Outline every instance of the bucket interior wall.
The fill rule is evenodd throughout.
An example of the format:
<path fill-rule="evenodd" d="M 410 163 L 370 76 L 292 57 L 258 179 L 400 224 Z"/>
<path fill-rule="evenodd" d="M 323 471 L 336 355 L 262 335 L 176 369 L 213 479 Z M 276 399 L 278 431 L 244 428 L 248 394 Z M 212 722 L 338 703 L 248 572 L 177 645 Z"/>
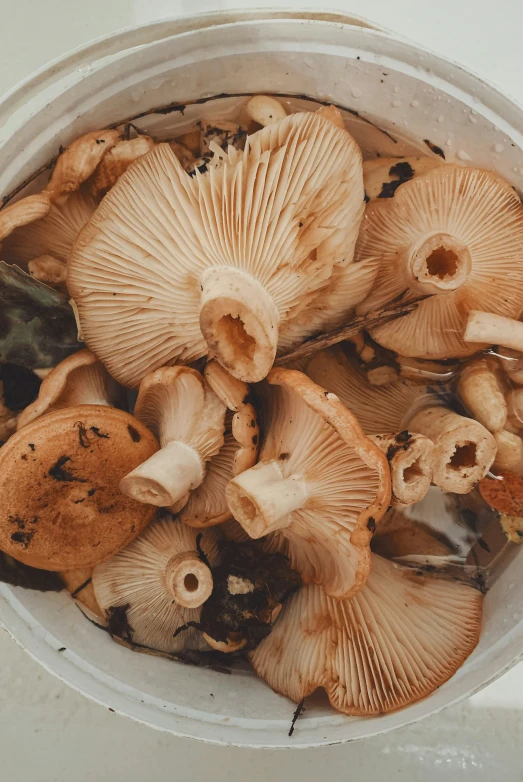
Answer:
<path fill-rule="evenodd" d="M 495 169 L 519 190 L 523 190 L 523 117 L 520 110 L 494 90 L 453 65 L 379 32 L 325 22 L 281 19 L 227 24 L 153 40 L 126 50 L 124 34 L 121 51 L 65 73 L 56 65 L 54 75 L 39 92 L 27 85 L 0 107 L 1 194 L 7 194 L 56 154 L 57 150 L 84 132 L 115 123 L 168 104 L 179 104 L 170 111 L 135 120 L 145 129 L 163 139 L 194 116 L 212 118 L 213 102 L 182 108 L 187 102 L 223 94 L 266 92 L 307 96 L 320 101 L 331 101 L 350 110 L 348 126 L 366 155 L 431 154 L 425 139 L 440 148 L 448 160 Z M 252 746 L 312 746 L 356 739 L 406 724 L 476 690 L 511 664 L 523 647 L 523 607 L 517 599 L 523 588 L 523 572 L 519 553 L 500 575 L 486 599 L 484 629 L 479 646 L 457 675 L 429 698 L 402 711 L 378 718 L 352 719 L 333 713 L 324 697 L 312 698 L 292 740 L 287 737 L 294 704 L 276 695 L 245 668 L 229 675 L 130 652 L 113 643 L 107 635 L 84 619 L 66 594 L 40 594 L 0 585 L 0 620 L 19 642 L 48 669 L 88 695 L 114 709 L 161 729 L 214 742 Z M 236 110 L 234 101 L 224 100 L 221 107 Z"/>

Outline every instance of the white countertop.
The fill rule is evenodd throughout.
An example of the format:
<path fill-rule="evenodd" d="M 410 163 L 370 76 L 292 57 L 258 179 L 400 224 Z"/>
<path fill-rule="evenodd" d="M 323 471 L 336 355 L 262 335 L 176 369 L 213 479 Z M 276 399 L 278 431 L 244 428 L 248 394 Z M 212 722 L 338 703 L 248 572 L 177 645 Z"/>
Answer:
<path fill-rule="evenodd" d="M 502 782 L 523 779 L 523 757 L 519 747 L 523 724 L 523 665 L 466 702 L 418 724 L 375 739 L 329 748 L 295 752 L 251 751 L 213 747 L 159 733 L 118 716 L 64 686 L 23 653 L 7 634 L 0 631 L 0 780 L 47 782 L 102 780 L 133 782 L 144 779 L 190 781 L 212 776 L 215 782 L 301 780 L 307 782 L 328 773 L 330 779 L 379 779 L 407 782 L 466 779 Z M 321 8 L 335 7 L 361 15 L 467 66 L 523 103 L 521 32 L 523 25 L 523 4 L 510 0 L 440 0 L 436 3 L 425 0 L 344 0 L 303 2 L 299 6 Z M 276 6 L 277 2 L 181 2 L 177 0 L 91 0 L 87 3 L 71 0 L 0 0 L 2 24 L 0 28 L 0 94 L 30 73 L 69 50 L 122 27 L 170 15 L 223 7 Z"/>

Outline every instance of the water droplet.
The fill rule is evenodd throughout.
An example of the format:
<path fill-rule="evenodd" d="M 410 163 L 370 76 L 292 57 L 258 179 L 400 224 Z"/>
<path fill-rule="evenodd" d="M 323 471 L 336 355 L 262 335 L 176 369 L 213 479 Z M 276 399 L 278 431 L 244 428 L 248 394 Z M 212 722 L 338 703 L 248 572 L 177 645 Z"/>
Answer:
<path fill-rule="evenodd" d="M 362 93 L 362 91 L 360 88 L 356 87 L 352 87 L 351 91 L 351 95 L 355 98 L 357 98 L 361 97 Z"/>
<path fill-rule="evenodd" d="M 471 160 L 471 158 L 469 154 L 465 151 L 461 149 L 457 151 L 457 156 L 460 160 L 467 161 Z"/>
<path fill-rule="evenodd" d="M 522 176 L 523 174 L 523 168 L 522 166 L 519 170 L 519 172 Z"/>
<path fill-rule="evenodd" d="M 450 147 L 452 144 L 453 143 L 451 138 L 448 138 L 446 142 L 446 146 Z"/>
<path fill-rule="evenodd" d="M 444 120 L 444 115 L 439 115 L 437 119 L 438 124 L 439 123 L 442 123 Z"/>
<path fill-rule="evenodd" d="M 415 108 L 419 106 L 419 101 L 417 100 L 412 100 L 410 104 L 411 106 L 411 107 Z"/>
<path fill-rule="evenodd" d="M 396 99 L 391 101 L 391 105 L 394 107 L 399 107 L 402 105 L 402 101 Z"/>
<path fill-rule="evenodd" d="M 394 93 L 398 94 L 400 91 L 400 87 L 397 85 L 395 85 L 393 89 L 394 91 Z"/>
<path fill-rule="evenodd" d="M 504 145 L 501 143 L 496 143 L 493 148 L 495 152 L 500 153 L 504 151 Z"/>
<path fill-rule="evenodd" d="M 470 114 L 469 119 L 469 120 L 472 124 L 476 124 L 477 122 L 477 118 L 474 114 Z"/>

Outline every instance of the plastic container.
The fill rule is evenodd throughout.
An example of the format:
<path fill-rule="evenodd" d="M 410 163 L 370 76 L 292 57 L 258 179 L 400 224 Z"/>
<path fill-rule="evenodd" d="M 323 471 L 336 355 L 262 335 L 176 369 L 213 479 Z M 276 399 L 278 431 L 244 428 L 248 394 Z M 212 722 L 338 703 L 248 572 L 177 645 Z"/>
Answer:
<path fill-rule="evenodd" d="M 396 137 L 413 138 L 415 147 L 426 149 L 424 138 L 441 148 L 448 159 L 496 169 L 521 191 L 523 184 L 523 112 L 506 97 L 459 67 L 388 34 L 352 24 L 339 15 L 268 12 L 211 15 L 135 29 L 95 43 L 47 67 L 9 93 L 0 104 L 0 193 L 8 193 L 47 161 L 63 146 L 84 132 L 162 105 L 226 93 L 265 92 L 307 95 L 352 109 L 387 133 L 355 117 L 353 130 L 367 153 L 401 154 L 403 147 Z M 522 551 L 508 563 L 485 600 L 484 628 L 478 648 L 454 677 L 427 699 L 399 712 L 376 718 L 358 719 L 335 714 L 322 697 L 312 698 L 291 739 L 287 738 L 294 704 L 278 696 L 246 669 L 227 675 L 130 652 L 113 643 L 110 638 L 83 618 L 67 594 L 40 594 L 0 585 L 0 621 L 19 643 L 48 670 L 86 695 L 119 712 L 161 730 L 216 743 L 255 747 L 309 747 L 348 741 L 387 731 L 419 719 L 482 688 L 516 662 L 523 651 Z"/>

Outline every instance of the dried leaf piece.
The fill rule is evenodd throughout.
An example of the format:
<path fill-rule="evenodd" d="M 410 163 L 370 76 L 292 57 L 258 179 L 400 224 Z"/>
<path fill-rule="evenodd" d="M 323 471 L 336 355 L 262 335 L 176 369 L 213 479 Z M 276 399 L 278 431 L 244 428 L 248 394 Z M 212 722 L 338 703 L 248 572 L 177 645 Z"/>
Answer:
<path fill-rule="evenodd" d="M 40 367 L 52 367 L 72 352 L 79 350 L 82 346 L 77 340 L 77 331 L 73 311 L 63 295 L 36 280 L 17 267 L 0 262 L 0 361 L 10 362 L 32 369 Z"/>
<path fill-rule="evenodd" d="M 250 655 L 254 669 L 276 692 L 298 702 L 322 686 L 334 708 L 347 715 L 366 716 L 387 713 L 411 704 L 430 694 L 454 674 L 477 645 L 481 628 L 482 594 L 469 586 L 433 577 L 405 568 L 401 568 L 373 554 L 371 572 L 365 587 L 351 600 L 332 600 L 320 586 L 307 585 L 287 601 L 272 632 Z"/>

